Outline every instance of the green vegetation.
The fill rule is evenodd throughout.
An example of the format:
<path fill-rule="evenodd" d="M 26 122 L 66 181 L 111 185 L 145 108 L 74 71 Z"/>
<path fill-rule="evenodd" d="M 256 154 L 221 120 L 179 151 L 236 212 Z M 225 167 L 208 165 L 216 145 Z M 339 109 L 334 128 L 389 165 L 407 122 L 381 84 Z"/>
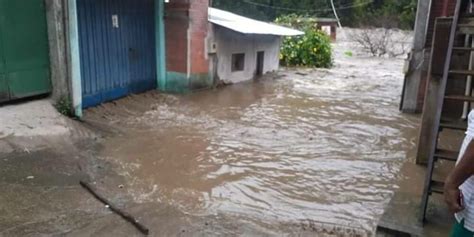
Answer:
<path fill-rule="evenodd" d="M 350 51 L 346 51 L 344 54 L 349 57 L 353 57 L 353 52 Z"/>
<path fill-rule="evenodd" d="M 376 27 L 385 27 L 386 23 L 390 21 L 390 26 L 405 29 L 412 29 L 414 25 L 417 2 L 416 0 L 334 0 L 334 3 L 343 25 L 351 27 L 367 26 Z M 334 17 L 331 7 L 330 1 L 324 0 L 242 0 L 238 1 L 220 0 L 213 0 L 212 2 L 214 7 L 233 12 L 249 17 L 265 21 L 273 21 L 279 17 L 291 14 L 296 14 L 311 17 Z M 386 19 L 382 26 L 377 19 Z"/>
<path fill-rule="evenodd" d="M 352 17 L 357 27 L 381 27 L 390 28 L 413 29 L 416 16 L 416 7 L 417 1 L 411 0 L 384 0 L 377 4 L 375 3 L 370 5 L 354 8 Z M 367 0 L 355 0 L 359 4 Z"/>
<path fill-rule="evenodd" d="M 282 45 L 280 57 L 281 64 L 285 66 L 323 67 L 327 68 L 332 66 L 332 51 L 330 38 L 323 32 L 316 29 L 316 19 L 314 18 L 302 17 L 294 14 L 275 19 L 275 22 L 279 24 L 291 27 L 304 31 L 305 35 L 294 37 L 285 37 Z"/>
<path fill-rule="evenodd" d="M 61 96 L 56 102 L 55 107 L 59 113 L 60 113 L 65 116 L 70 117 L 74 117 L 74 115 L 72 107 L 72 103 L 69 97 L 67 96 Z"/>

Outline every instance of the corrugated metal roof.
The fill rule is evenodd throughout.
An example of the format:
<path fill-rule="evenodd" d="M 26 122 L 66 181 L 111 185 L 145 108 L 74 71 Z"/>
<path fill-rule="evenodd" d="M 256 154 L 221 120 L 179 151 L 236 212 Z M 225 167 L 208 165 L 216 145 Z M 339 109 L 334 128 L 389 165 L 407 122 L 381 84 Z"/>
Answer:
<path fill-rule="evenodd" d="M 337 19 L 333 18 L 316 18 L 316 22 L 332 23 L 337 23 L 338 21 Z"/>
<path fill-rule="evenodd" d="M 259 21 L 245 17 L 229 12 L 214 8 L 209 8 L 209 21 L 214 24 L 242 33 L 247 34 L 263 34 L 268 35 L 291 36 L 295 36 L 304 34 L 303 32 L 274 24 Z"/>

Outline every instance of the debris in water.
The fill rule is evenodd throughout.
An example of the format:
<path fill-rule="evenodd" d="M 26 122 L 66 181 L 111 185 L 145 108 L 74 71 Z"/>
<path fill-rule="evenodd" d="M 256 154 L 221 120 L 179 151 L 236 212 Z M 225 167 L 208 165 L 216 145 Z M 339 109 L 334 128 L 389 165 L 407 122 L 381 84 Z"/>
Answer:
<path fill-rule="evenodd" d="M 117 214 L 127 221 L 133 225 L 142 233 L 146 235 L 150 234 L 149 233 L 149 229 L 139 223 L 139 221 L 129 214 L 124 212 L 112 205 L 109 201 L 102 197 L 95 191 L 94 191 L 90 185 L 82 181 L 80 181 L 80 185 L 96 198 L 98 200 L 107 206 L 104 206 L 109 209 L 113 212 Z"/>

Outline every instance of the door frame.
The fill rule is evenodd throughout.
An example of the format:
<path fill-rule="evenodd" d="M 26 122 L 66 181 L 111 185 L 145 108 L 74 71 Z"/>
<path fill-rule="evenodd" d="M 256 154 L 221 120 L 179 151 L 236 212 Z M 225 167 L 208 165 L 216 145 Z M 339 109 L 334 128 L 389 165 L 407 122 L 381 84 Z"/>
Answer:
<path fill-rule="evenodd" d="M 68 0 L 67 3 L 68 26 L 69 28 L 68 32 L 70 65 L 72 104 L 76 117 L 82 117 L 82 86 L 81 63 L 80 55 L 79 34 L 77 4 L 77 0 Z M 165 41 L 164 8 L 164 0 L 155 0 L 155 39 L 157 82 L 157 89 L 164 88 L 166 81 L 166 66 Z"/>
<path fill-rule="evenodd" d="M 265 55 L 265 51 L 258 51 L 256 57 L 256 70 L 255 74 L 257 78 L 258 77 L 263 76 L 264 71 Z"/>

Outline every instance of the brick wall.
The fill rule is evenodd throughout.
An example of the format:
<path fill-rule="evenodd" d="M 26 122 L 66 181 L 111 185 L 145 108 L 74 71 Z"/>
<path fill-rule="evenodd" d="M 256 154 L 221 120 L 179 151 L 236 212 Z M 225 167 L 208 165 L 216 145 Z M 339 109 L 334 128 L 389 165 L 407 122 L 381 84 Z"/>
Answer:
<path fill-rule="evenodd" d="M 188 73 L 188 62 L 190 63 L 190 74 L 201 74 L 208 73 L 209 69 L 209 63 L 206 54 L 206 40 L 208 33 L 208 14 L 209 0 L 174 0 L 166 4 L 165 13 L 166 46 L 167 66 L 167 70 L 175 72 L 184 73 Z M 188 43 L 190 47 L 189 55 L 190 59 L 188 60 Z"/>
<path fill-rule="evenodd" d="M 206 45 L 206 39 L 209 31 L 208 26 L 208 14 L 209 0 L 191 0 L 190 13 L 191 45 L 192 48 L 191 53 L 191 74 L 204 74 L 209 72 L 209 62 L 207 58 Z"/>
<path fill-rule="evenodd" d="M 189 22 L 189 0 L 175 0 L 165 4 L 165 18 L 166 62 L 167 70 L 170 71 L 183 73 L 187 73 L 187 65 L 188 45 L 187 38 Z"/>

